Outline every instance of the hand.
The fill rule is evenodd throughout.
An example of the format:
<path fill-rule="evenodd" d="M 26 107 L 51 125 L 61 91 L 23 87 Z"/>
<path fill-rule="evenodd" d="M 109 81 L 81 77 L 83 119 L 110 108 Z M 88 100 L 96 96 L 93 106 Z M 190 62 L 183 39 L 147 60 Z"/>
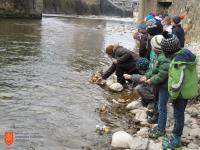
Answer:
<path fill-rule="evenodd" d="M 145 76 L 141 76 L 140 80 L 139 78 L 140 82 L 145 82 L 147 79 L 147 77 Z"/>
<path fill-rule="evenodd" d="M 115 65 L 116 64 L 119 62 L 116 61 L 118 60 L 113 58 L 112 61 Z"/>
<path fill-rule="evenodd" d="M 125 74 L 122 76 L 127 80 L 131 79 L 133 77 L 131 75 Z"/>
<path fill-rule="evenodd" d="M 146 84 L 151 85 L 151 83 L 152 83 L 150 79 L 149 79 L 145 81 Z"/>

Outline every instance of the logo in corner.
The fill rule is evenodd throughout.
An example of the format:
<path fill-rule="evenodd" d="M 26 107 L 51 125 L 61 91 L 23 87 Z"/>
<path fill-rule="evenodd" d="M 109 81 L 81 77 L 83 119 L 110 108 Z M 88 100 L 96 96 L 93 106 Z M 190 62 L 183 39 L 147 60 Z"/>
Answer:
<path fill-rule="evenodd" d="M 14 133 L 11 131 L 6 131 L 4 134 L 4 140 L 5 144 L 9 146 L 13 144 L 14 140 Z"/>

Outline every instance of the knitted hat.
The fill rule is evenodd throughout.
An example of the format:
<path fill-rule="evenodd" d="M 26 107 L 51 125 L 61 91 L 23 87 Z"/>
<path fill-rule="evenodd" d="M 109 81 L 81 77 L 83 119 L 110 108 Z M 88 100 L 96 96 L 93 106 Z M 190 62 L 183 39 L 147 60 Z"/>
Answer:
<path fill-rule="evenodd" d="M 163 39 L 164 38 L 163 35 L 158 35 L 154 36 L 151 40 L 151 44 L 152 48 L 155 52 L 161 52 L 162 51 L 161 48 L 161 42 Z"/>
<path fill-rule="evenodd" d="M 106 47 L 106 52 L 108 55 L 112 55 L 113 53 L 114 45 L 108 45 L 110 46 Z"/>
<path fill-rule="evenodd" d="M 140 23 L 137 28 L 140 29 L 146 30 L 146 24 L 142 23 Z"/>
<path fill-rule="evenodd" d="M 169 55 L 174 53 L 178 51 L 180 48 L 180 44 L 178 39 L 176 35 L 172 34 L 167 33 L 169 32 L 164 32 L 163 35 L 164 37 L 162 41 L 161 42 L 161 49 L 162 49 L 164 53 Z"/>
<path fill-rule="evenodd" d="M 149 15 L 144 18 L 145 21 L 149 21 L 155 18 L 153 17 L 155 16 Z"/>
<path fill-rule="evenodd" d="M 181 20 L 179 16 L 173 16 L 172 19 L 173 20 L 175 24 L 179 24 Z"/>
<path fill-rule="evenodd" d="M 136 68 L 139 70 L 148 70 L 149 66 L 149 60 L 146 58 L 141 57 L 137 60 L 136 64 Z"/>

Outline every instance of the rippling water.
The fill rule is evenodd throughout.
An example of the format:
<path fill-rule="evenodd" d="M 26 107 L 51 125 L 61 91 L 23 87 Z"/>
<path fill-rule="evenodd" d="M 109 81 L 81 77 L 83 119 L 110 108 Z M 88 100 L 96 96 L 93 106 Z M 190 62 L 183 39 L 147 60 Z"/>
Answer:
<path fill-rule="evenodd" d="M 100 136 L 95 133 L 95 128 L 96 124 L 104 124 L 95 110 L 101 103 L 108 103 L 108 99 L 113 94 L 95 85 L 89 83 L 88 79 L 90 75 L 95 69 L 108 65 L 104 52 L 105 46 L 110 43 L 119 42 L 131 50 L 134 46 L 131 36 L 131 32 L 134 28 L 134 24 L 130 22 L 126 22 L 118 20 L 110 20 L 81 18 L 43 17 L 43 20 L 0 20 L 0 123 L 0 133 L 1 137 L 0 144 L 0 149 L 27 150 L 60 150 L 81 149 L 81 146 L 89 146 L 95 149 L 109 149 L 109 138 L 106 136 Z M 5 131 L 13 131 L 15 135 L 15 143 L 9 147 L 4 145 L 3 136 Z"/>

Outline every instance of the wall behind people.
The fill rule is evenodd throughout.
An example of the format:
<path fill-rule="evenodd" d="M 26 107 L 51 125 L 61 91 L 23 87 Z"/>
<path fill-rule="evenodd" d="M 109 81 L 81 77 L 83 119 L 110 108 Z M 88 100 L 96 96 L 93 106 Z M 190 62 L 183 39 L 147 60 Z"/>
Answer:
<path fill-rule="evenodd" d="M 169 9 L 169 13 L 172 14 L 178 15 L 183 16 L 181 15 L 185 16 L 185 18 L 182 22 L 182 24 L 186 34 L 186 43 L 192 41 L 199 41 L 200 39 L 200 25 L 199 27 L 200 21 L 199 17 L 200 11 L 200 9 L 199 0 L 187 1 L 189 0 L 183 0 L 179 1 L 173 1 L 173 2 L 172 6 Z"/>

